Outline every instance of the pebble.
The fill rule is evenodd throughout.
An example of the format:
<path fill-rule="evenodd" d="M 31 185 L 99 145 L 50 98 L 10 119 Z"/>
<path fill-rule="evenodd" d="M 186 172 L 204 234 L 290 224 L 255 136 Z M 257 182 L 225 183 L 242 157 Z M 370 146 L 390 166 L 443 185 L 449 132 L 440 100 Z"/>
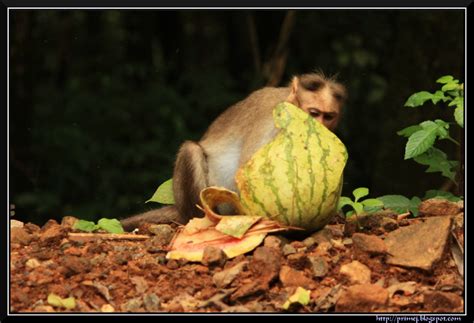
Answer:
<path fill-rule="evenodd" d="M 388 301 L 388 291 L 381 286 L 370 284 L 361 284 L 348 287 L 338 300 L 336 304 L 336 312 L 362 312 L 383 311 Z"/>
<path fill-rule="evenodd" d="M 264 246 L 267 247 L 278 249 L 278 250 L 282 248 L 283 242 L 279 237 L 270 235 L 272 236 L 267 236 L 264 240 Z"/>
<path fill-rule="evenodd" d="M 244 269 L 248 264 L 248 261 L 243 261 L 239 263 L 230 268 L 224 270 L 213 275 L 213 281 L 215 285 L 219 288 L 224 288 L 231 284 L 234 280 Z"/>
<path fill-rule="evenodd" d="M 323 257 L 315 256 L 308 256 L 309 260 L 311 264 L 312 274 L 313 272 L 313 277 L 324 277 L 328 273 L 329 267 L 328 269 L 328 264 L 324 258 Z"/>
<path fill-rule="evenodd" d="M 315 282 L 311 279 L 305 275 L 304 271 L 299 271 L 288 266 L 282 266 L 279 274 L 279 278 L 283 285 L 283 286 L 288 287 L 293 286 L 298 287 L 302 287 L 306 289 L 311 289 L 315 287 Z"/>
<path fill-rule="evenodd" d="M 201 261 L 204 265 L 211 266 L 222 266 L 226 263 L 227 258 L 226 254 L 222 251 L 222 249 L 212 246 L 208 246 L 204 248 L 203 253 L 202 261 Z"/>
<path fill-rule="evenodd" d="M 288 256 L 288 255 L 296 253 L 296 248 L 294 247 L 290 244 L 285 244 L 282 249 L 283 254 L 284 256 Z"/>
<path fill-rule="evenodd" d="M 13 243 L 17 243 L 21 245 L 29 245 L 32 239 L 32 235 L 28 233 L 27 232 L 24 227 L 14 227 L 16 228 L 11 228 L 10 233 L 10 242 Z"/>
<path fill-rule="evenodd" d="M 371 270 L 367 266 L 356 260 L 355 260 L 348 264 L 342 265 L 340 269 L 340 273 L 348 277 L 352 284 L 366 284 L 370 283 L 371 277 Z"/>
<path fill-rule="evenodd" d="M 372 255 L 379 254 L 384 254 L 387 252 L 387 248 L 383 240 L 376 236 L 360 233 L 353 233 L 352 240 L 355 248 L 359 250 L 367 253 Z"/>
<path fill-rule="evenodd" d="M 146 311 L 151 312 L 156 312 L 160 310 L 160 304 L 161 302 L 158 296 L 154 293 L 149 293 L 151 294 L 145 294 L 143 297 L 143 301 Z"/>
<path fill-rule="evenodd" d="M 463 210 L 463 204 L 459 204 L 456 202 L 452 202 L 445 199 L 433 198 L 421 202 L 419 206 L 419 212 L 421 216 L 438 216 L 455 215 Z"/>

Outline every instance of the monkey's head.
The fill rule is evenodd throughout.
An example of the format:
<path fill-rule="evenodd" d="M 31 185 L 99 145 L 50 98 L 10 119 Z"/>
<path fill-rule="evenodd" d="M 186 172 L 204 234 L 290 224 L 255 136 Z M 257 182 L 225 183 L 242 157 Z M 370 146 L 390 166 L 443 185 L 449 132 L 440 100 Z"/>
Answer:
<path fill-rule="evenodd" d="M 327 78 L 321 73 L 312 73 L 293 77 L 290 85 L 291 91 L 286 101 L 291 103 L 297 106 L 309 114 L 329 129 L 329 130 L 334 131 L 338 124 L 342 113 L 342 107 L 347 96 L 345 87 L 341 84 L 337 82 L 332 78 Z"/>

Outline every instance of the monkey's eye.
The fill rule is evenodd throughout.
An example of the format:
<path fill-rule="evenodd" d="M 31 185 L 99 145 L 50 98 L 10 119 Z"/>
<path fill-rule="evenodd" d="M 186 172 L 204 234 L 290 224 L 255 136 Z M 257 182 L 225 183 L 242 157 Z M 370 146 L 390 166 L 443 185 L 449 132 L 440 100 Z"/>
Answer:
<path fill-rule="evenodd" d="M 313 117 L 319 117 L 321 114 L 319 110 L 313 108 L 309 108 L 311 109 L 308 109 L 308 113 Z"/>
<path fill-rule="evenodd" d="M 327 115 L 327 113 L 324 117 L 324 120 L 329 121 L 333 120 L 335 116 L 333 115 Z"/>

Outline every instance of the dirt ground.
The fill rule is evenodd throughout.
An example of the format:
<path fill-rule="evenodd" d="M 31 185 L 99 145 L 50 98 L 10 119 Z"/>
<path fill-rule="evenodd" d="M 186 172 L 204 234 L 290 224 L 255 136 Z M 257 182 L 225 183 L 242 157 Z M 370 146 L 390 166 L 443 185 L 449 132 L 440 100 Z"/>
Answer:
<path fill-rule="evenodd" d="M 104 233 L 81 233 L 70 228 L 75 218 L 67 217 L 60 224 L 51 219 L 41 227 L 31 223 L 11 222 L 10 237 L 10 312 L 209 312 L 350 313 L 464 313 L 464 279 L 463 275 L 464 225 L 463 207 L 457 203 L 441 209 L 427 209 L 416 218 L 387 211 L 348 222 L 339 215 L 322 230 L 312 234 L 300 235 L 268 235 L 260 246 L 244 255 L 229 259 L 219 250 L 207 249 L 201 262 L 166 259 L 167 247 L 176 226 L 145 224 L 137 232 L 120 235 Z M 427 238 L 429 221 L 440 221 L 434 224 L 442 230 L 442 223 L 448 223 L 446 232 L 436 233 L 434 238 Z M 309 294 L 309 301 L 288 301 L 299 287 Z M 73 305 L 64 305 L 47 299 L 54 294 L 61 299 L 73 298 Z M 414 232 L 409 238 L 404 237 L 410 230 Z M 419 249 L 428 244 L 426 252 Z M 402 239 L 423 239 L 419 241 Z"/>

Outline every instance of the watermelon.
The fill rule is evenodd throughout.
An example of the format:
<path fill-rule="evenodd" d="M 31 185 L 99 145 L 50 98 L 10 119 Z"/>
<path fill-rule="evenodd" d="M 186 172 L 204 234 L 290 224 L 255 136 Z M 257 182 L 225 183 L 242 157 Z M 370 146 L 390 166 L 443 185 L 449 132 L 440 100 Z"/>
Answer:
<path fill-rule="evenodd" d="M 286 225 L 299 227 L 311 231 L 317 230 L 325 226 L 336 213 L 336 209 L 342 188 L 343 171 L 348 157 L 347 151 L 344 145 L 337 136 L 302 110 L 289 103 L 285 102 L 277 105 L 273 111 L 273 116 L 276 127 L 281 129 L 275 138 L 256 152 L 249 161 L 240 167 L 235 178 L 240 194 L 240 199 L 246 214 L 264 216 Z"/>

